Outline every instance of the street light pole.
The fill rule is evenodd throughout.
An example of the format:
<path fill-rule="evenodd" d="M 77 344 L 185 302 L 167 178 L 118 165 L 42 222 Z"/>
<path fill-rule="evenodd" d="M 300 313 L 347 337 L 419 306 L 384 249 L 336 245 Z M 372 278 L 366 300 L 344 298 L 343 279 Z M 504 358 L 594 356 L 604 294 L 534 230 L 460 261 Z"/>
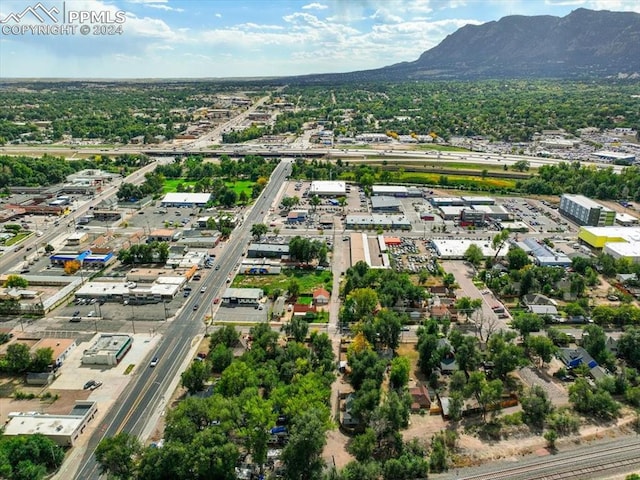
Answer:
<path fill-rule="evenodd" d="M 135 317 L 134 313 L 133 304 L 130 303 L 131 309 L 132 314 L 131 319 L 133 334 L 136 334 L 135 327 L 134 319 Z"/>

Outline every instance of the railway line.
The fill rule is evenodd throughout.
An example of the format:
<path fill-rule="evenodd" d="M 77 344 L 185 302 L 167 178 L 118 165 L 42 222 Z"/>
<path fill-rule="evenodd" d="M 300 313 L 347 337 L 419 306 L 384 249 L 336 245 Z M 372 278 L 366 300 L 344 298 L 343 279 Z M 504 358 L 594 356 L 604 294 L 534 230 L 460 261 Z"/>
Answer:
<path fill-rule="evenodd" d="M 588 447 L 580 451 L 571 451 L 555 456 L 542 457 L 532 461 L 502 468 L 498 470 L 469 475 L 456 476 L 458 480 L 553 480 L 597 478 L 603 474 L 617 470 L 632 471 L 636 464 L 640 469 L 640 438 L 632 438 L 623 443 L 617 442 L 611 444 Z"/>

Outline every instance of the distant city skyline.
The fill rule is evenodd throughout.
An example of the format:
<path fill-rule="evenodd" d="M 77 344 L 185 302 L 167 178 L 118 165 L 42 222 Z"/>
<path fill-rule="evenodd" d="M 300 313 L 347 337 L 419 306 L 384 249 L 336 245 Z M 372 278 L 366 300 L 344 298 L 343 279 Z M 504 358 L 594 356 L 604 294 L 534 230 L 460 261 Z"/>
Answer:
<path fill-rule="evenodd" d="M 467 24 L 481 24 L 510 15 L 545 15 L 564 16 L 578 8 L 640 12 L 640 2 L 635 0 L 281 0 L 15 0 L 3 0 L 0 4 L 0 78 L 204 78 L 265 77 L 344 72 L 371 69 L 417 59 L 421 53 L 436 46 L 448 35 Z M 64 27 L 61 18 L 76 15 L 73 29 Z M 80 16 L 94 14 L 80 23 Z M 33 34 L 30 27 L 39 28 L 39 34 Z M 121 23 L 96 23 L 105 20 Z"/>

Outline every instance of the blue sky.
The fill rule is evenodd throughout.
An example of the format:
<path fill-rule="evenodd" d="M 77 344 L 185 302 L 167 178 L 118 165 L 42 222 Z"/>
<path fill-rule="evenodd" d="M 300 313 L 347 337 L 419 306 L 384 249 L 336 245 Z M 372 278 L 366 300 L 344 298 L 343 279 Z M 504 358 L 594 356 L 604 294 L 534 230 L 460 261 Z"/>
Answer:
<path fill-rule="evenodd" d="M 462 26 L 497 20 L 508 15 L 550 15 L 563 16 L 580 7 L 597 10 L 640 11 L 640 0 L 270 0 L 65 0 L 39 0 L 47 10 L 55 6 L 60 11 L 101 12 L 113 19 L 117 11 L 127 12 L 120 35 L 82 35 L 78 30 L 68 35 L 47 35 L 17 34 L 14 27 L 40 23 L 29 13 L 16 24 L 8 15 L 21 12 L 28 6 L 37 6 L 37 0 L 1 0 L 0 8 L 0 39 L 0 77 L 69 78 L 200 78 L 277 76 L 362 70 L 413 60 Z M 99 24 L 84 23 L 92 29 Z"/>

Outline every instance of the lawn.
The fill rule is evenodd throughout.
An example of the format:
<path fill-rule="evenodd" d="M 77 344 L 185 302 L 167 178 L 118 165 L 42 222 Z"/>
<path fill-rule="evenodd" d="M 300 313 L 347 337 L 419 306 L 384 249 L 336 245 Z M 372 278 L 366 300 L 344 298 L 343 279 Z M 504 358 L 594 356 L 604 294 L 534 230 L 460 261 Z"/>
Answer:
<path fill-rule="evenodd" d="M 163 186 L 163 193 L 170 193 L 177 192 L 177 186 L 180 184 L 192 186 L 196 184 L 196 181 L 189 181 L 182 179 L 165 179 Z"/>
<path fill-rule="evenodd" d="M 300 294 L 311 294 L 314 288 L 321 286 L 330 291 L 332 284 L 332 273 L 329 271 L 311 271 L 287 269 L 282 271 L 280 275 L 248 275 L 240 274 L 236 276 L 232 284 L 233 287 L 244 288 L 259 288 L 263 289 L 265 294 L 268 294 L 275 289 L 280 289 L 285 291 L 290 280 L 295 278 L 300 286 Z"/>
<path fill-rule="evenodd" d="M 226 182 L 225 185 L 231 188 L 239 195 L 244 190 L 250 199 L 251 198 L 254 182 L 247 180 L 241 180 L 243 181 L 230 182 Z"/>
<path fill-rule="evenodd" d="M 514 189 L 516 184 L 516 180 L 508 179 L 496 178 L 468 175 L 456 175 L 448 174 L 444 175 L 427 173 L 413 172 L 403 174 L 400 181 L 408 183 L 427 184 L 435 185 L 440 184 L 441 177 L 447 177 L 447 185 L 441 185 L 442 187 L 465 186 L 482 186 L 490 188 Z"/>

